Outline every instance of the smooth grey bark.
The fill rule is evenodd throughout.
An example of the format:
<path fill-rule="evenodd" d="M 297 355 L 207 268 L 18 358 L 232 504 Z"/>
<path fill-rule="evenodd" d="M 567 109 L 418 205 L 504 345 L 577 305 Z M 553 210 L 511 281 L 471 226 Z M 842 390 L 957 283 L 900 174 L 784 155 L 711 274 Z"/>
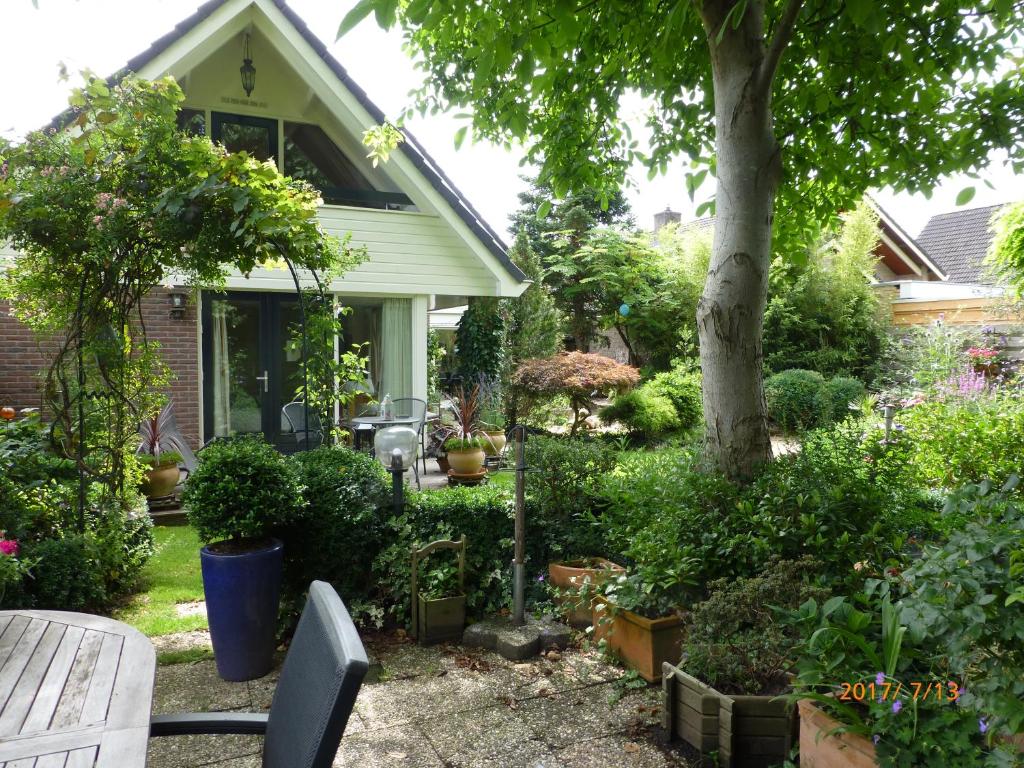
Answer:
<path fill-rule="evenodd" d="M 740 481 L 749 480 L 760 466 L 772 459 L 763 386 L 762 328 L 767 296 L 774 194 L 781 174 L 779 146 L 773 134 L 770 97 L 772 75 L 783 38 L 765 47 L 763 3 L 751 0 L 737 26 L 726 15 L 736 0 L 703 3 L 701 14 L 709 38 L 716 109 L 717 188 L 715 229 L 708 277 L 697 309 L 707 455 L 727 477 Z M 720 41 L 716 39 L 724 23 L 727 28 Z M 798 11 L 798 1 L 791 4 Z"/>

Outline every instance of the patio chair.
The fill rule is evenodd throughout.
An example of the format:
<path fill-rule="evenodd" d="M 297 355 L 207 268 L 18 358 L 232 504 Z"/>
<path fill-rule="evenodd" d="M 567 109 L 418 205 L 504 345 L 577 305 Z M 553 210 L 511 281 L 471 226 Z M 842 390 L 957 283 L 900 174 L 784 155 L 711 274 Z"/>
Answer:
<path fill-rule="evenodd" d="M 264 735 L 262 762 L 263 768 L 330 768 L 333 762 L 368 666 L 366 653 L 346 608 L 333 588 L 325 582 L 314 581 L 285 661 L 268 713 L 247 713 L 225 712 L 161 715 L 152 717 L 150 735 L 155 737 L 200 734 L 227 734 Z"/>
<path fill-rule="evenodd" d="M 427 408 L 427 402 L 418 398 L 407 397 L 394 399 L 395 414 L 419 419 L 413 427 L 418 430 L 419 446 L 419 457 L 422 461 L 424 475 L 427 471 L 426 460 L 426 448 L 425 427 Z M 419 484 L 418 469 L 415 475 Z"/>
<path fill-rule="evenodd" d="M 306 421 L 307 409 L 304 403 L 300 401 L 295 401 L 285 404 L 282 408 L 282 418 L 289 431 L 294 433 L 298 449 L 302 450 L 312 446 L 322 445 L 324 441 L 324 434 L 321 419 L 315 411 L 308 409 L 309 416 L 308 431 Z"/>

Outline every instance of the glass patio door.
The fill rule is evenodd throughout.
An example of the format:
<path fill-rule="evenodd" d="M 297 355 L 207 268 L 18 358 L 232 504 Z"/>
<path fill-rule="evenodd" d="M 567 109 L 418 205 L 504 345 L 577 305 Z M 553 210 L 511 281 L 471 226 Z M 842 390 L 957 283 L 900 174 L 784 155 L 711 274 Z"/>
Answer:
<path fill-rule="evenodd" d="M 204 434 L 207 439 L 244 434 L 262 433 L 268 441 L 286 451 L 295 447 L 295 441 L 281 415 L 282 406 L 295 399 L 301 388 L 301 350 L 298 305 L 294 295 L 248 292 L 204 293 L 202 347 L 204 410 Z"/>

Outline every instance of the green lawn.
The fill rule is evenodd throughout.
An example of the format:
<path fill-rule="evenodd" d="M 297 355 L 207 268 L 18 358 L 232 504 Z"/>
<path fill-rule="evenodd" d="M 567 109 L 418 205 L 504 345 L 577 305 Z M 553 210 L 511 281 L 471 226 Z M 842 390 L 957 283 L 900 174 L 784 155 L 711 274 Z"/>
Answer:
<path fill-rule="evenodd" d="M 204 599 L 199 556 L 200 542 L 194 530 L 188 526 L 164 527 L 154 528 L 156 552 L 144 569 L 142 591 L 131 599 L 128 605 L 118 611 L 115 617 L 135 627 L 148 636 L 155 636 L 184 631 L 208 628 L 205 614 L 179 614 L 178 605 L 198 602 Z"/>

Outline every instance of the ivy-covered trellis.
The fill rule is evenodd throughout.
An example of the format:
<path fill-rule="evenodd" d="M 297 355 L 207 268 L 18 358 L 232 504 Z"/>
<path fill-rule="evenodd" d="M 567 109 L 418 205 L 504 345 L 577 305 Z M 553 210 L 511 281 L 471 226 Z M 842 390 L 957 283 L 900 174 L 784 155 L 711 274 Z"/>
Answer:
<path fill-rule="evenodd" d="M 319 194 L 307 183 L 282 176 L 274 165 L 242 153 L 230 154 L 205 137 L 188 135 L 177 127 L 176 116 L 184 96 L 172 77 L 152 82 L 130 77 L 114 85 L 86 73 L 83 86 L 73 90 L 64 126 L 31 134 L 21 144 L 0 143 L 0 241 L 8 241 L 18 254 L 3 276 L 2 291 L 16 317 L 40 333 L 56 339 L 56 349 L 46 375 L 43 400 L 52 420 L 51 435 L 55 448 L 76 461 L 81 478 L 78 511 L 81 527 L 87 481 L 99 480 L 120 498 L 132 476 L 132 462 L 125 462 L 140 420 L 157 409 L 169 373 L 159 358 L 157 344 L 147 339 L 141 299 L 154 288 L 173 279 L 194 287 L 221 288 L 229 268 L 246 275 L 259 266 L 287 267 L 295 282 L 304 316 L 329 317 L 317 326 L 337 321 L 322 283 L 358 263 L 364 254 L 325 234 L 316 218 Z M 323 376 L 312 382 L 305 320 L 301 335 L 306 403 L 322 405 Z M 312 272 L 316 290 L 300 290 L 300 270 Z M 340 371 L 331 368 L 329 387 Z"/>

